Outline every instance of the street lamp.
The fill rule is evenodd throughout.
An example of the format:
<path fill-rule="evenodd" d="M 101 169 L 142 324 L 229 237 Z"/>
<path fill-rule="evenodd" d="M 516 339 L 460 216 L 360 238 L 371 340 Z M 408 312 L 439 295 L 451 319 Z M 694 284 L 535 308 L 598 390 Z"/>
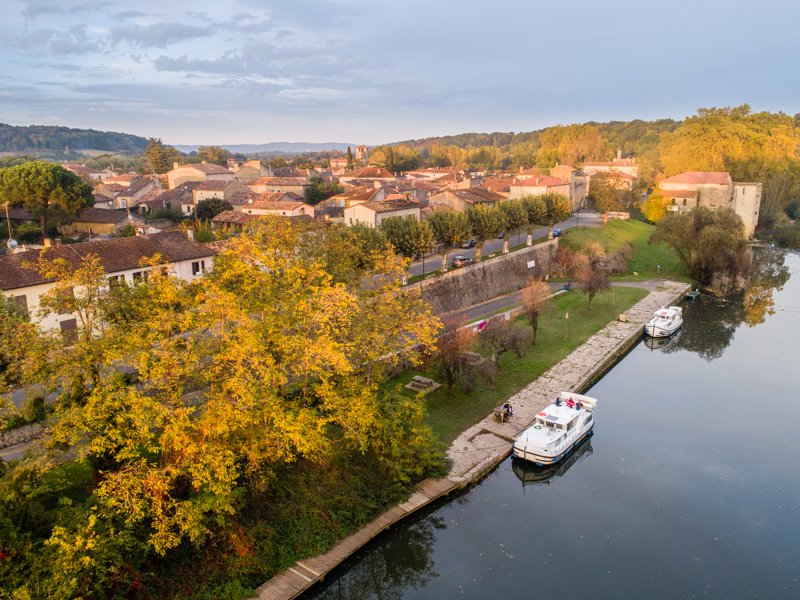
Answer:
<path fill-rule="evenodd" d="M 13 252 L 18 246 L 17 242 L 12 236 L 12 231 L 9 214 L 9 203 L 8 201 L 4 203 L 6 219 L 7 223 L 8 231 L 8 239 L 6 243 L 8 249 Z"/>

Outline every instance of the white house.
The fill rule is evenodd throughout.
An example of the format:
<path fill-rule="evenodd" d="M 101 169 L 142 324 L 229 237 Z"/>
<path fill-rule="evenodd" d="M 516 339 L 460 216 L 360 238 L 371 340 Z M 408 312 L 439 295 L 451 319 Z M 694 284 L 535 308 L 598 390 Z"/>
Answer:
<path fill-rule="evenodd" d="M 147 277 L 147 272 L 154 267 L 141 267 L 142 260 L 159 254 L 164 264 L 178 277 L 186 281 L 191 281 L 199 277 L 212 266 L 213 252 L 201 244 L 189 239 L 182 232 L 166 232 L 145 236 L 139 236 L 54 246 L 43 250 L 46 259 L 63 259 L 75 267 L 79 266 L 83 258 L 91 254 L 96 255 L 107 274 L 110 286 L 124 282 L 131 285 Z M 32 321 L 37 322 L 44 329 L 60 329 L 66 333 L 77 328 L 76 314 L 49 314 L 43 317 L 39 315 L 40 297 L 54 286 L 54 279 L 44 278 L 35 271 L 27 267 L 27 263 L 35 262 L 40 256 L 40 250 L 31 250 L 13 254 L 0 256 L 0 290 L 7 296 L 12 298 L 18 307 L 28 312 Z"/>
<path fill-rule="evenodd" d="M 377 227 L 384 219 L 397 216 L 412 216 L 420 220 L 420 206 L 417 202 L 403 198 L 380 201 L 373 201 L 355 204 L 344 208 L 344 223 L 349 226 L 360 223 L 369 227 Z"/>
<path fill-rule="evenodd" d="M 561 194 L 569 198 L 571 193 L 571 183 L 555 177 L 545 175 L 541 175 L 514 182 L 510 187 L 510 198 L 514 199 L 529 195 L 533 196 L 542 195 L 549 193 L 556 193 Z"/>

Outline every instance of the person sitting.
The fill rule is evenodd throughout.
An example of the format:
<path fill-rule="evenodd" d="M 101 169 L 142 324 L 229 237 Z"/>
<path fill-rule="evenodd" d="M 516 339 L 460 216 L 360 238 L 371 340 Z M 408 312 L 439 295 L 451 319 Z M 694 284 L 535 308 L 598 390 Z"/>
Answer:
<path fill-rule="evenodd" d="M 562 402 L 560 397 L 557 397 L 555 402 L 556 406 L 561 406 L 561 404 Z"/>
<path fill-rule="evenodd" d="M 573 408 L 575 404 L 574 400 L 571 398 L 569 398 L 567 402 L 567 406 L 570 408 Z"/>
<path fill-rule="evenodd" d="M 513 416 L 513 409 L 511 405 L 507 402 L 503 404 L 502 408 L 504 412 L 506 418 Z"/>

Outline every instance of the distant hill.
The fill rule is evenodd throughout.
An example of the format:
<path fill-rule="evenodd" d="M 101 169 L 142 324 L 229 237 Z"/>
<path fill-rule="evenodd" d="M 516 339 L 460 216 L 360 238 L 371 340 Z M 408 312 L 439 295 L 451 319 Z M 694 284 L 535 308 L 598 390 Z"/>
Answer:
<path fill-rule="evenodd" d="M 35 153 L 53 154 L 87 150 L 101 151 L 113 153 L 142 153 L 148 144 L 146 138 L 129 134 L 114 132 L 105 132 L 89 129 L 79 129 L 57 126 L 34 125 L 28 126 L 16 126 L 0 123 L 0 152 Z"/>
<path fill-rule="evenodd" d="M 316 143 L 290 142 L 273 142 L 262 144 L 221 144 L 222 147 L 233 153 L 238 153 L 247 155 L 280 153 L 295 154 L 310 152 L 337 151 L 346 151 L 347 147 L 356 148 L 356 144 L 330 142 Z M 175 148 L 184 153 L 189 153 L 193 151 L 197 151 L 200 145 L 174 145 Z"/>

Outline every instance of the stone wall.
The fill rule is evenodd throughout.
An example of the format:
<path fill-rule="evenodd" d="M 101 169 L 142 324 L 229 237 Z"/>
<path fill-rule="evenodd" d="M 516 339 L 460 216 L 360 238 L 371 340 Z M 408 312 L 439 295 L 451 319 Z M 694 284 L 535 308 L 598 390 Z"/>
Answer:
<path fill-rule="evenodd" d="M 496 257 L 458 269 L 453 269 L 444 274 L 409 285 L 406 289 L 419 288 L 424 299 L 430 303 L 435 314 L 441 314 L 474 305 L 522 288 L 533 278 L 539 278 L 550 273 L 558 242 L 558 238 L 526 248 Z"/>

